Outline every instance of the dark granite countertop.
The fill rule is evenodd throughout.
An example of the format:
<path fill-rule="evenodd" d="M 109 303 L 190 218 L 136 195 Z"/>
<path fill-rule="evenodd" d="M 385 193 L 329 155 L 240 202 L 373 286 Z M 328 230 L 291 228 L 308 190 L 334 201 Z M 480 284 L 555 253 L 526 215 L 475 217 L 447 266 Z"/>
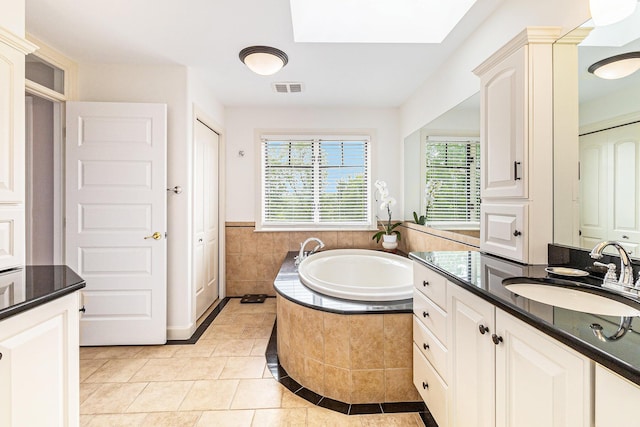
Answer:
<path fill-rule="evenodd" d="M 283 263 L 274 283 L 274 286 L 279 295 L 287 299 L 305 306 L 323 311 L 344 314 L 374 314 L 397 313 L 411 313 L 413 306 L 412 299 L 408 299 L 396 301 L 354 301 L 342 299 L 321 294 L 310 289 L 300 282 L 295 261 L 295 257 L 299 252 L 289 252 Z"/>
<path fill-rule="evenodd" d="M 23 268 L 4 271 L 0 272 L 0 320 L 17 314 L 64 296 L 85 287 L 85 281 L 70 268 L 64 265 L 27 266 Z"/>
<path fill-rule="evenodd" d="M 509 291 L 502 284 L 502 279 L 508 277 L 547 277 L 546 266 L 532 266 L 519 264 L 475 251 L 439 251 L 435 252 L 413 252 L 409 254 L 410 258 L 445 276 L 452 282 L 464 288 L 595 361 L 635 383 L 640 385 L 640 333 L 632 330 L 618 340 L 610 342 L 600 341 L 589 326 L 594 323 L 602 324 L 604 335 L 611 336 L 618 328 L 622 318 L 585 313 L 553 306 L 524 298 Z M 574 280 L 593 285 L 600 285 L 603 279 L 593 276 Z M 584 265 L 570 265 L 566 263 L 555 263 L 551 265 L 562 265 L 585 269 Z M 632 318 L 636 322 L 640 322 L 637 318 Z"/>

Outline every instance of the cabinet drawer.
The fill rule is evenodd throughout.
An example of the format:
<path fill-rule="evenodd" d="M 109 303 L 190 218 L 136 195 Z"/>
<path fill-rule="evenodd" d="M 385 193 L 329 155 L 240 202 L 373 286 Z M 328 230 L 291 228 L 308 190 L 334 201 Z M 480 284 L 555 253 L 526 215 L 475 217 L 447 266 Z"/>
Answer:
<path fill-rule="evenodd" d="M 0 270 L 16 267 L 24 265 L 25 253 L 25 215 L 24 208 L 20 206 L 4 206 L 0 205 Z"/>
<path fill-rule="evenodd" d="M 443 379 L 445 382 L 448 381 L 447 362 L 447 349 L 414 315 L 413 320 L 413 340 L 423 355 L 433 366 Z"/>
<path fill-rule="evenodd" d="M 481 226 L 480 249 L 489 253 L 503 256 L 521 262 L 527 262 L 528 256 L 528 205 L 524 203 L 503 204 L 483 203 L 481 206 Z"/>
<path fill-rule="evenodd" d="M 447 345 L 446 332 L 446 313 L 433 302 L 424 296 L 421 292 L 414 289 L 413 309 L 414 313 L 423 325 L 433 333 L 445 346 Z"/>
<path fill-rule="evenodd" d="M 414 262 L 414 284 L 417 289 L 443 309 L 446 307 L 446 280 L 444 277 L 430 269 Z"/>
<path fill-rule="evenodd" d="M 424 357 L 414 343 L 413 354 L 414 384 L 419 393 L 439 427 L 446 427 L 448 423 L 447 385 L 439 376 L 428 361 Z"/>

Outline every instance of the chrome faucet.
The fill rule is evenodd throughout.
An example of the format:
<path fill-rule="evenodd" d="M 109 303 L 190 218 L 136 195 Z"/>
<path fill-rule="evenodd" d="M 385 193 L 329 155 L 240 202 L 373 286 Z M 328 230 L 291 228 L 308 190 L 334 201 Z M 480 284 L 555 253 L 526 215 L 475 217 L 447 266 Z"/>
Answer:
<path fill-rule="evenodd" d="M 620 243 L 613 241 L 604 241 L 599 243 L 591 250 L 590 255 L 592 259 L 600 259 L 604 256 L 602 253 L 607 246 L 613 246 L 618 250 L 621 261 L 620 274 L 617 284 L 611 284 L 611 281 L 605 279 L 603 286 L 625 291 L 629 291 L 629 288 L 634 288 L 633 277 L 633 271 L 630 259 L 628 254 L 624 248 Z"/>
<path fill-rule="evenodd" d="M 300 249 L 299 253 L 296 258 L 295 265 L 299 265 L 301 261 L 305 259 L 306 257 L 315 253 L 326 245 L 318 238 L 314 237 L 310 237 L 300 244 Z M 304 250 L 307 244 L 312 241 L 318 242 L 317 244 L 311 251 L 305 252 Z"/>

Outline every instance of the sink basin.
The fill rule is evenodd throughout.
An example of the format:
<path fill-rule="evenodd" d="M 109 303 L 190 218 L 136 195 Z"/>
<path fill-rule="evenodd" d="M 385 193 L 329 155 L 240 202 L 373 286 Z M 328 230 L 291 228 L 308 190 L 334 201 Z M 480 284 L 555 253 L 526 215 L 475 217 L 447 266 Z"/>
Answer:
<path fill-rule="evenodd" d="M 613 292 L 600 287 L 572 281 L 546 278 L 515 277 L 506 279 L 502 282 L 506 289 L 525 298 L 558 307 L 594 314 L 614 316 L 640 316 L 640 300 Z"/>

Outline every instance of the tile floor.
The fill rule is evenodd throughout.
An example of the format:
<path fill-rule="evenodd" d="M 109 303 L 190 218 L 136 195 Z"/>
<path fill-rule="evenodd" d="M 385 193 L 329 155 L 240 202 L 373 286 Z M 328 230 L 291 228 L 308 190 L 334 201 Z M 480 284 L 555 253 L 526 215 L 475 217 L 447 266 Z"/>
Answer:
<path fill-rule="evenodd" d="M 265 352 L 275 318 L 276 300 L 270 297 L 264 304 L 240 304 L 240 299 L 232 298 L 195 345 L 99 347 L 88 347 L 80 349 L 80 420 L 82 426 L 172 426 L 241 426 L 403 426 L 420 427 L 424 425 L 417 413 L 362 415 L 349 416 L 316 406 L 295 395 L 275 380 L 266 366 Z"/>

